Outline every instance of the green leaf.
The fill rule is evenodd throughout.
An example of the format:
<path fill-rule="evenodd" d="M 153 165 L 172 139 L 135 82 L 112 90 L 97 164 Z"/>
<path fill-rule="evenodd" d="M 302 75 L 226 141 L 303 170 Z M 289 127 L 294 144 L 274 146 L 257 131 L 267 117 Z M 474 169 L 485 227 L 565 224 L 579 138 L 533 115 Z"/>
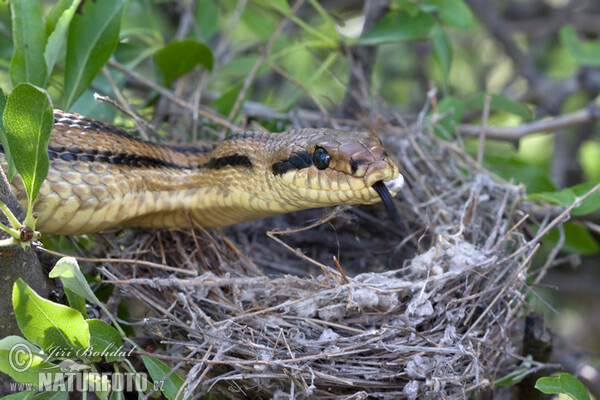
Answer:
<path fill-rule="evenodd" d="M 527 106 L 515 101 L 504 95 L 499 93 L 492 93 L 491 96 L 490 107 L 490 111 L 504 111 L 518 116 L 524 119 L 531 119 L 533 116 L 532 112 Z M 474 109 L 483 109 L 486 93 L 478 93 L 470 97 L 467 101 L 467 107 Z"/>
<path fill-rule="evenodd" d="M 26 192 L 29 200 L 25 224 L 32 229 L 34 224 L 30 219 L 32 214 L 32 205 L 48 172 L 49 166 L 49 160 L 47 152 L 47 148 L 54 123 L 52 104 L 48 95 L 45 91 L 27 83 L 23 83 L 14 88 L 8 98 L 3 117 L 3 121 L 7 136 L 7 142 L 14 165 L 24 183 Z"/>
<path fill-rule="evenodd" d="M 68 352 L 86 348 L 89 346 L 90 338 L 89 328 L 81 313 L 72 308 L 46 300 L 33 291 L 20 277 L 15 283 L 13 287 L 12 300 L 16 319 L 19 327 L 24 336 L 33 343 L 48 351 L 53 347 Z"/>
<path fill-rule="evenodd" d="M 84 317 L 86 320 L 88 317 L 87 310 L 85 300 L 85 298 L 76 294 L 68 288 L 64 287 L 63 288 L 68 301 L 69 306 L 79 311 Z"/>
<path fill-rule="evenodd" d="M 562 205 L 560 206 L 566 207 L 570 206 L 575 200 L 575 196 L 574 192 L 570 189 L 566 188 L 558 192 L 545 192 L 535 193 L 528 196 L 526 200 L 538 200 L 545 201 L 551 204 Z"/>
<path fill-rule="evenodd" d="M 455 125 L 460 123 L 466 106 L 464 101 L 452 96 L 445 96 L 438 104 L 438 114 L 442 115 L 446 114 L 443 118 L 438 121 L 435 127 L 435 132 L 438 137 L 447 139 L 453 137 L 455 130 Z"/>
<path fill-rule="evenodd" d="M 513 386 L 517 384 L 523 380 L 526 376 L 526 374 L 529 370 L 529 368 L 523 368 L 521 369 L 517 369 L 513 371 L 499 379 L 494 382 L 494 386 Z"/>
<path fill-rule="evenodd" d="M 75 1 L 77 3 L 81 0 L 58 0 L 54 6 L 50 10 L 45 19 L 45 27 L 46 35 L 49 36 L 54 31 L 59 20 L 63 14 Z"/>
<path fill-rule="evenodd" d="M 11 82 L 14 87 L 23 82 L 28 82 L 43 87 L 46 85 L 47 72 L 44 57 L 44 51 L 46 44 L 46 37 L 45 28 L 42 17 L 42 8 L 40 0 L 21 0 L 11 2 L 12 25 L 14 46 L 14 53 L 11 61 L 10 74 Z"/>
<path fill-rule="evenodd" d="M 111 395 L 110 396 L 110 400 L 126 400 L 122 391 L 112 391 Z"/>
<path fill-rule="evenodd" d="M 571 214 L 577 216 L 588 214 L 597 210 L 600 208 L 600 190 L 596 190 L 596 191 L 592 193 L 585 199 L 581 203 L 581 204 L 572 210 Z M 590 183 L 584 183 L 574 186 L 570 188 L 573 192 L 576 197 L 579 197 L 584 195 L 591 190 L 597 185 L 597 182 L 592 182 Z"/>
<path fill-rule="evenodd" d="M 67 400 L 68 398 L 69 392 L 65 390 L 59 390 L 55 391 L 50 391 L 42 392 L 37 394 L 32 398 L 35 400 Z"/>
<path fill-rule="evenodd" d="M 524 361 L 518 366 L 521 367 L 516 369 L 502 377 L 494 381 L 494 386 L 512 386 L 517 384 L 523 380 L 527 376 L 526 373 L 530 370 L 532 357 L 529 354 Z"/>
<path fill-rule="evenodd" d="M 263 7 L 272 9 L 276 10 L 282 14 L 287 15 L 291 13 L 291 9 L 289 5 L 287 0 L 254 0 L 253 2 L 262 6 Z"/>
<path fill-rule="evenodd" d="M 89 327 L 90 337 L 90 345 L 93 352 L 103 354 L 107 363 L 123 360 L 123 356 L 124 350 L 120 348 L 123 345 L 121 337 L 118 331 L 102 320 L 94 319 L 88 319 L 86 321 Z"/>
<path fill-rule="evenodd" d="M 556 394 L 563 393 L 568 395 L 575 400 L 588 400 L 590 399 L 588 391 L 585 387 L 577 378 L 570 374 L 566 373 L 561 373 L 554 377 L 546 377 L 538 379 L 534 387 L 546 394 Z"/>
<path fill-rule="evenodd" d="M 50 74 L 53 68 L 61 48 L 65 40 L 65 35 L 79 5 L 81 0 L 61 0 L 52 10 L 46 21 L 46 31 L 48 38 L 44 56 L 46 63 L 48 74 Z M 55 21 L 49 17 L 54 17 L 62 8 L 70 4 L 71 5 L 59 14 L 59 18 Z"/>
<path fill-rule="evenodd" d="M 437 24 L 433 29 L 433 33 L 434 53 L 435 59 L 441 70 L 445 82 L 447 80 L 450 72 L 450 68 L 452 63 L 452 48 L 447 36 L 442 27 Z"/>
<path fill-rule="evenodd" d="M 25 391 L 4 396 L 0 399 L 1 400 L 26 400 L 32 398 L 33 398 L 36 393 L 36 392 L 32 390 L 30 391 Z"/>
<path fill-rule="evenodd" d="M 160 360 L 152 357 L 142 356 L 142 360 L 151 377 L 155 381 L 161 381 L 164 379 L 163 392 L 166 397 L 170 400 L 175 400 L 178 393 L 184 382 L 182 378 L 174 372 L 169 377 L 165 379 L 163 378 L 172 370 L 169 366 Z"/>
<path fill-rule="evenodd" d="M 77 261 L 72 257 L 64 257 L 59 259 L 54 268 L 50 271 L 49 276 L 51 278 L 60 278 L 61 282 L 63 286 L 79 296 L 83 297 L 89 301 L 99 306 L 103 306 L 92 290 L 84 276 L 80 270 Z"/>
<path fill-rule="evenodd" d="M 197 65 L 201 65 L 210 70 L 213 65 L 213 56 L 209 47 L 202 43 L 192 39 L 188 39 L 170 43 L 157 52 L 155 56 L 156 62 L 165 77 L 165 86 L 170 86 L 173 81 L 184 74 L 190 71 Z"/>
<path fill-rule="evenodd" d="M 6 98 L 1 88 L 0 89 L 0 143 L 3 147 L 3 151 L 8 164 L 7 178 L 10 183 L 14 176 L 16 171 L 14 163 L 12 159 L 6 133 L 3 122 L 3 116 L 6 104 Z"/>
<path fill-rule="evenodd" d="M 100 400 L 104 400 L 108 399 L 108 395 L 111 389 L 111 382 L 110 378 L 106 374 L 102 374 L 94 372 L 92 372 L 84 375 L 84 379 L 89 382 L 89 387 L 101 389 L 102 388 L 107 388 L 107 391 L 101 390 L 95 390 L 94 393 Z M 142 396 L 138 397 L 142 399 Z"/>
<path fill-rule="evenodd" d="M 515 158 L 497 157 L 486 155 L 484 159 L 486 165 L 501 177 L 507 180 L 513 179 L 517 185 L 521 183 L 525 185 L 528 193 L 548 192 L 557 190 L 545 170 L 536 165 L 532 165 Z"/>
<path fill-rule="evenodd" d="M 104 0 L 102 1 L 86 1 L 73 18 L 70 24 L 67 37 L 67 45 L 65 75 L 65 109 L 69 109 L 74 102 L 86 89 L 114 51 L 118 43 L 121 17 L 126 0 Z"/>
<path fill-rule="evenodd" d="M 363 45 L 377 45 L 385 43 L 406 41 L 410 40 L 421 39 L 429 37 L 432 29 L 437 23 L 433 16 L 427 13 L 420 12 L 415 16 L 411 16 L 407 13 L 403 11 L 393 11 L 387 13 L 375 26 L 359 38 L 358 44 Z"/>
<path fill-rule="evenodd" d="M 567 49 L 573 58 L 582 66 L 593 66 L 597 67 L 600 66 L 600 42 L 596 41 L 581 42 L 574 27 L 571 25 L 563 27 L 560 31 L 560 38 L 562 43 Z"/>
<path fill-rule="evenodd" d="M 589 255 L 596 254 L 599 249 L 599 245 L 586 228 L 574 222 L 567 222 L 563 224 L 565 240 L 562 249 L 562 251 L 569 253 L 583 255 Z M 555 228 L 549 231 L 544 237 L 544 241 L 552 246 L 556 246 L 559 240 L 559 231 Z"/>
<path fill-rule="evenodd" d="M 584 195 L 597 185 L 597 183 L 590 182 L 592 183 L 584 183 L 568 188 L 566 188 L 558 192 L 547 192 L 535 193 L 527 197 L 528 200 L 541 200 L 553 204 L 559 205 L 563 207 L 568 207 L 576 201 L 579 197 Z M 571 215 L 584 215 L 595 211 L 600 208 L 600 191 L 597 190 L 582 201 L 582 203 L 571 211 Z"/>
<path fill-rule="evenodd" d="M 198 2 L 196 7 L 195 14 L 196 19 L 204 40 L 207 41 L 215 34 L 218 28 L 219 14 L 219 9 L 217 5 L 212 1 L 208 0 L 202 0 Z"/>
<path fill-rule="evenodd" d="M 77 295 L 83 297 L 96 305 L 102 309 L 112 321 L 124 338 L 125 334 L 118 325 L 114 318 L 106 308 L 104 304 L 100 301 L 94 293 L 80 270 L 76 260 L 71 257 L 65 257 L 60 259 L 50 273 L 48 277 L 55 278 L 59 277 L 64 287 L 70 290 Z"/>
<path fill-rule="evenodd" d="M 0 340 L 0 370 L 12 377 L 15 381 L 23 383 L 30 383 L 34 385 L 38 385 L 39 373 L 47 373 L 60 372 L 60 369 L 55 365 L 47 361 L 47 356 L 43 355 L 41 349 L 22 337 L 16 336 L 8 336 Z"/>
<path fill-rule="evenodd" d="M 215 109 L 222 115 L 229 115 L 237 99 L 239 93 L 243 86 L 243 82 L 233 85 L 222 94 L 219 98 L 214 100 L 211 104 L 211 107 Z"/>
<path fill-rule="evenodd" d="M 441 20 L 446 24 L 455 28 L 463 30 L 467 29 L 473 24 L 473 14 L 469 7 L 465 4 L 463 0 L 432 0 L 429 2 L 437 7 Z"/>

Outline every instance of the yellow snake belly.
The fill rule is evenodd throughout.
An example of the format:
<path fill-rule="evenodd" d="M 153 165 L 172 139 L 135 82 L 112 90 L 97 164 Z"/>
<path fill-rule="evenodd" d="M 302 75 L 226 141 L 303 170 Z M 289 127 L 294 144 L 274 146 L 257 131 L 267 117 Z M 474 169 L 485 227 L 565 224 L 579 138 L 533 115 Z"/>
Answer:
<path fill-rule="evenodd" d="M 79 115 L 55 110 L 55 123 L 49 144 L 50 169 L 34 205 L 38 218 L 36 229 L 42 232 L 67 235 L 96 232 L 117 226 L 173 228 L 190 226 L 190 219 L 204 227 L 218 227 L 304 209 L 346 204 L 373 204 L 383 199 L 390 208 L 392 198 L 402 187 L 403 179 L 394 163 L 383 149 L 380 141 L 374 133 L 367 131 L 350 132 L 326 129 L 303 129 L 280 133 L 247 132 L 233 134 L 217 144 L 186 146 L 157 144 L 136 138 L 113 126 Z M 17 174 L 11 183 L 12 190 L 22 205 L 26 206 L 27 198 L 23 183 Z M 7 164 L 0 146 L 0 164 L 6 172 Z"/>

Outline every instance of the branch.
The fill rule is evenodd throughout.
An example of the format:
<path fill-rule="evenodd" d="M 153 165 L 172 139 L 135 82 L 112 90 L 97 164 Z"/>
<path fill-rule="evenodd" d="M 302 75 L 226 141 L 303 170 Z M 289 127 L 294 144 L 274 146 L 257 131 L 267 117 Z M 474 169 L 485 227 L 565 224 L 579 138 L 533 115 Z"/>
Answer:
<path fill-rule="evenodd" d="M 600 116 L 600 108 L 593 106 L 572 113 L 531 122 L 514 127 L 486 127 L 486 138 L 507 141 L 515 141 L 526 135 L 538 132 L 550 132 L 569 127 L 580 125 L 597 120 Z M 480 125 L 464 124 L 459 124 L 456 129 L 460 135 L 470 137 L 478 137 L 481 129 Z"/>
<path fill-rule="evenodd" d="M 20 277 L 39 294 L 46 298 L 48 294 L 48 289 L 46 283 L 46 279 L 32 246 L 28 250 L 24 250 L 18 245 L 6 247 L 0 247 L 0 291 L 3 295 L 0 298 L 0 337 L 5 337 L 9 335 L 20 335 L 20 331 L 15 320 L 12 303 L 12 290 L 14 282 Z M 9 185 L 2 168 L 0 166 L 0 202 L 6 205 L 19 221 L 23 221 L 25 217 L 25 213 L 10 189 Z M 0 210 L 0 222 L 6 223 L 7 219 Z M 4 232 L 0 231 L 0 239 L 5 235 Z"/>

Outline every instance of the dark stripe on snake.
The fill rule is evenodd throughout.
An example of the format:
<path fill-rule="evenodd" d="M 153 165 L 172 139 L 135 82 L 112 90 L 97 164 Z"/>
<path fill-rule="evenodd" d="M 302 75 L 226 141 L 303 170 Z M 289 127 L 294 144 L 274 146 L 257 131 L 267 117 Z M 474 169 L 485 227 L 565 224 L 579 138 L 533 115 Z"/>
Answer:
<path fill-rule="evenodd" d="M 291 154 L 286 160 L 279 161 L 273 164 L 272 165 L 272 170 L 275 175 L 281 175 L 291 170 L 297 170 L 309 167 L 314 164 L 310 156 L 307 151 L 304 150 L 299 152 Z"/>

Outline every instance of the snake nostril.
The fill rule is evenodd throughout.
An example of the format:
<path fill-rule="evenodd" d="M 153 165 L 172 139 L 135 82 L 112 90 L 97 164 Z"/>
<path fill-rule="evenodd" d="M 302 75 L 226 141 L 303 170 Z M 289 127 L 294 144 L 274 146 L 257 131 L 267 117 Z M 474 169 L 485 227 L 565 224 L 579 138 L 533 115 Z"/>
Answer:
<path fill-rule="evenodd" d="M 356 173 L 358 169 L 358 165 L 355 159 L 351 158 L 350 157 L 350 161 L 349 161 L 351 169 L 351 174 L 355 174 Z"/>

